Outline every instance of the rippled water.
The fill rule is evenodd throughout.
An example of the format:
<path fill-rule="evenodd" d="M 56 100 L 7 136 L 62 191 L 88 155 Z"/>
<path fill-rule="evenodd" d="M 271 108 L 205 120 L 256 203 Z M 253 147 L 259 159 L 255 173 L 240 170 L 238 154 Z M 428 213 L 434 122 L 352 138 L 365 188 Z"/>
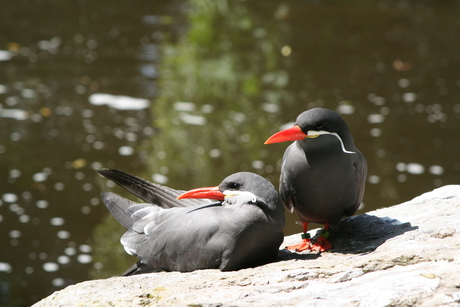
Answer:
<path fill-rule="evenodd" d="M 357 146 L 368 159 L 369 169 L 363 212 L 396 204 L 439 186 L 460 182 L 460 86 L 458 42 L 458 3 L 450 0 L 444 3 L 391 1 L 340 3 L 308 1 L 170 1 L 111 3 L 77 1 L 71 4 L 48 1 L 3 1 L 1 10 L 0 69 L 0 306 L 26 306 L 63 287 L 84 280 L 120 274 L 135 260 L 126 255 L 118 241 L 123 229 L 107 213 L 98 195 L 103 191 L 111 190 L 124 195 L 129 195 L 95 174 L 99 168 L 117 168 L 172 187 L 186 189 L 217 184 L 230 173 L 243 170 L 258 172 L 277 185 L 282 154 L 288 144 L 262 145 L 271 134 L 292 123 L 299 113 L 309 108 L 321 106 L 336 110 L 349 122 Z M 286 233 L 299 232 L 294 215 L 288 215 Z"/>

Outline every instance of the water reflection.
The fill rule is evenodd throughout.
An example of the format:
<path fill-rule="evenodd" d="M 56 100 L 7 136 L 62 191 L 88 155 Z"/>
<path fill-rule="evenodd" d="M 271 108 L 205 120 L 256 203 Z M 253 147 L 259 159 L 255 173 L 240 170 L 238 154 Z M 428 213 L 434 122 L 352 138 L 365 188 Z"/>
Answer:
<path fill-rule="evenodd" d="M 152 135 L 151 120 L 147 108 L 151 98 L 156 95 L 156 75 L 152 68 L 158 59 L 158 40 L 151 34 L 163 31 L 164 24 L 152 26 L 142 19 L 147 14 L 167 14 L 174 11 L 166 8 L 172 3 L 157 3 L 148 7 L 131 3 L 128 10 L 124 4 L 78 3 L 78 9 L 69 7 L 65 4 L 46 1 L 39 3 L 3 3 L 1 13 L 3 24 L 0 50 L 0 73 L 0 157 L 1 161 L 0 196 L 1 249 L 0 262 L 0 306 L 26 306 L 62 287 L 88 278 L 88 269 L 99 266 L 93 259 L 93 248 L 88 244 L 94 227 L 107 214 L 99 199 L 101 187 L 94 170 L 104 167 L 115 167 L 139 171 L 143 167 L 145 152 L 138 150 L 140 144 Z"/>
<path fill-rule="evenodd" d="M 378 2 L 328 3 L 313 1 L 191 1 L 143 3 L 106 3 L 78 1 L 78 10 L 63 3 L 45 7 L 33 2 L 21 6 L 15 1 L 5 2 L 0 13 L 3 23 L 0 51 L 0 229 L 0 305 L 26 306 L 62 287 L 85 279 L 109 276 L 122 273 L 134 260 L 124 252 L 119 242 L 123 230 L 101 205 L 99 195 L 102 190 L 110 190 L 128 196 L 108 181 L 100 181 L 94 171 L 103 167 L 118 168 L 172 187 L 186 189 L 213 184 L 233 172 L 246 170 L 261 174 L 277 185 L 282 154 L 287 145 L 264 146 L 262 142 L 284 125 L 290 125 L 301 111 L 314 107 L 326 107 L 338 111 L 350 125 L 356 144 L 368 159 L 369 173 L 364 207 L 359 213 L 405 201 L 434 187 L 459 181 L 459 157 L 460 83 L 458 76 L 459 56 L 454 40 L 458 31 L 458 6 L 450 2 Z M 288 214 L 287 233 L 301 231 L 294 223 L 295 216 Z"/>

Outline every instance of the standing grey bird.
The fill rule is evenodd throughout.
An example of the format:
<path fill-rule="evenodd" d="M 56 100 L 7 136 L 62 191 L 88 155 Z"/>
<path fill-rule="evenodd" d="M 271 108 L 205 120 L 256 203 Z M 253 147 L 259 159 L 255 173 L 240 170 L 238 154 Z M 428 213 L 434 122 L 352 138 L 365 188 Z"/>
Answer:
<path fill-rule="evenodd" d="M 346 123 L 340 115 L 333 111 L 322 108 L 314 108 L 301 113 L 297 118 L 293 127 L 279 132 L 270 137 L 265 143 L 266 144 L 288 141 L 295 141 L 286 150 L 283 157 L 280 180 L 280 192 L 283 203 L 291 212 L 295 211 L 303 225 L 302 243 L 287 248 L 299 251 L 308 249 L 320 252 L 332 248 L 327 239 L 329 225 L 338 223 L 342 218 L 350 216 L 355 213 L 363 199 L 367 172 L 367 164 L 365 158 L 355 146 L 351 133 Z M 312 245 L 311 240 L 306 233 L 308 223 L 316 223 L 325 224 L 326 233 L 322 236 Z"/>
<path fill-rule="evenodd" d="M 149 203 L 136 203 L 109 192 L 101 194 L 103 201 L 113 216 L 129 230 L 121 237 L 121 242 L 128 254 L 136 256 L 140 260 L 123 275 L 141 274 L 160 270 L 185 272 L 200 269 L 218 268 L 223 271 L 236 270 L 276 261 L 279 247 L 283 240 L 284 212 L 280 197 L 272 184 L 260 176 L 250 172 L 242 172 L 231 175 L 224 179 L 218 187 L 196 189 L 185 193 L 147 181 L 117 170 L 102 170 L 98 172 L 111 179 L 145 200 L 158 202 L 162 207 Z M 203 198 L 217 200 L 213 202 L 196 198 Z"/>

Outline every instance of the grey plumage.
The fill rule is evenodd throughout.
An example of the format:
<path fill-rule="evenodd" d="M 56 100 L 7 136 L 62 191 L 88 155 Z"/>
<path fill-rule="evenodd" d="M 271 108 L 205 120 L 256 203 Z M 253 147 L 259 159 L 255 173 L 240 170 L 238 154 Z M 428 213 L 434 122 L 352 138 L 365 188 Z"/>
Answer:
<path fill-rule="evenodd" d="M 280 192 L 282 200 L 287 208 L 296 212 L 301 222 L 311 223 L 334 224 L 338 222 L 344 217 L 354 215 L 363 199 L 367 169 L 367 164 L 365 158 L 355 146 L 351 133 L 346 123 L 335 111 L 319 108 L 315 108 L 304 112 L 297 117 L 296 124 L 306 136 L 302 139 L 298 139 L 287 148 L 284 155 L 280 179 Z"/>
<path fill-rule="evenodd" d="M 219 186 L 219 190 L 227 195 L 224 201 L 216 202 L 202 201 L 197 205 L 177 206 L 165 209 L 153 204 L 139 204 L 109 192 L 102 194 L 103 201 L 114 217 L 129 230 L 121 237 L 121 242 L 127 252 L 138 257 L 139 262 L 128 271 L 126 275 L 149 272 L 157 270 L 180 271 L 184 272 L 199 269 L 218 268 L 225 271 L 239 269 L 259 265 L 276 260 L 279 246 L 283 240 L 284 212 L 279 196 L 271 183 L 256 174 L 243 172 L 230 175 Z M 134 180 L 126 172 L 122 176 L 129 179 L 123 183 L 141 182 L 142 185 L 130 189 L 147 199 L 165 203 L 160 195 L 180 195 L 180 191 L 147 182 Z M 169 198 L 166 203 L 170 206 L 185 201 Z M 120 174 L 111 170 L 109 174 Z M 159 191 L 164 194 L 155 195 Z M 107 171 L 100 173 L 105 176 Z M 149 190 L 146 195 L 144 188 Z"/>

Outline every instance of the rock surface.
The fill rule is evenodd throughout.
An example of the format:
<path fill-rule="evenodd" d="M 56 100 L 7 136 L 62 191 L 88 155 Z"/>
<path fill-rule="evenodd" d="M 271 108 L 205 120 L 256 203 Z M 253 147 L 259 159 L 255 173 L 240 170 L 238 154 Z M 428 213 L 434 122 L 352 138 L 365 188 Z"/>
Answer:
<path fill-rule="evenodd" d="M 403 204 L 370 212 L 347 219 L 331 230 L 330 240 L 335 249 L 320 255 L 308 253 L 299 254 L 281 250 L 278 262 L 259 267 L 232 272 L 222 272 L 218 270 L 202 270 L 189 273 L 165 272 L 88 281 L 73 285 L 55 293 L 35 304 L 34 307 L 51 306 L 460 306 L 460 185 L 450 185 L 432 191 Z M 285 237 L 284 246 L 298 240 L 300 235 Z"/>

